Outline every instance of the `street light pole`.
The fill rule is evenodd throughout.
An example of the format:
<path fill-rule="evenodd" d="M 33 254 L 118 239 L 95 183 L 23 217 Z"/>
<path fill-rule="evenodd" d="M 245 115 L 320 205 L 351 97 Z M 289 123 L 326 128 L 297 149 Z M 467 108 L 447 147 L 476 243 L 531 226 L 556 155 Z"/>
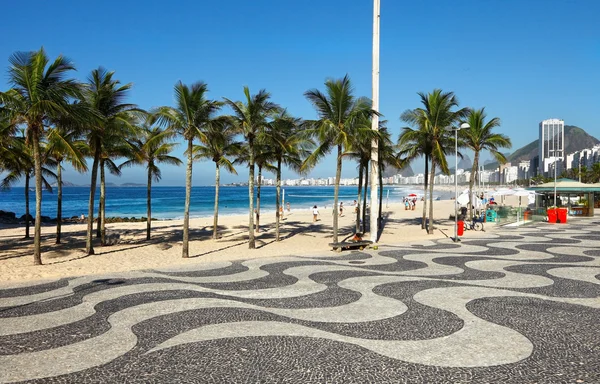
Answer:
<path fill-rule="evenodd" d="M 379 228 L 377 203 L 378 195 L 379 171 L 379 160 L 378 137 L 373 137 L 371 145 L 371 170 L 370 225 L 370 238 L 373 243 L 377 243 Z M 373 27 L 373 43 L 372 66 L 372 108 L 375 112 L 379 112 L 379 50 L 380 44 L 379 40 L 380 28 L 380 0 L 374 0 Z M 375 113 L 372 117 L 372 125 L 371 129 L 376 132 L 379 130 L 379 116 Z"/>
<path fill-rule="evenodd" d="M 458 130 L 462 129 L 466 129 L 470 128 L 470 125 L 466 123 L 462 123 L 459 127 L 452 127 L 455 133 L 455 173 L 454 177 L 455 181 L 455 218 L 454 235 L 453 242 L 459 242 L 460 240 L 458 237 L 458 200 L 457 202 L 458 196 L 458 185 L 457 178 L 458 156 Z"/>
<path fill-rule="evenodd" d="M 556 152 L 555 150 L 554 157 L 554 199 L 554 207 L 557 208 L 557 184 L 556 186 L 557 180 L 557 165 Z"/>

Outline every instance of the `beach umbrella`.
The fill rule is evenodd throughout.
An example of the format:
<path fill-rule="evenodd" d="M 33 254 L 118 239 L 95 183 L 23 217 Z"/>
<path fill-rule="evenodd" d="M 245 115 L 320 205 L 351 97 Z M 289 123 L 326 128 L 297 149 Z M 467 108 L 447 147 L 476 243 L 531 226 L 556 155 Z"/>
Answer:
<path fill-rule="evenodd" d="M 457 199 L 457 203 L 461 205 L 465 205 L 468 204 L 469 200 L 469 196 L 467 192 L 467 194 L 462 193 Z"/>
<path fill-rule="evenodd" d="M 418 196 L 414 193 L 412 193 L 407 196 L 409 197 L 416 197 Z"/>

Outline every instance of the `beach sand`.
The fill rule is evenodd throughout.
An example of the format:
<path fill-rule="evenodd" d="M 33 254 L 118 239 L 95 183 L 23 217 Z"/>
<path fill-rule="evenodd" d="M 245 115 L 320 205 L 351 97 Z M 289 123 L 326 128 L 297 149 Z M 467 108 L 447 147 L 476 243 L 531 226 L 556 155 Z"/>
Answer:
<path fill-rule="evenodd" d="M 146 222 L 106 224 L 107 236 L 118 239 L 118 244 L 102 247 L 95 238 L 95 255 L 85 256 L 85 224 L 62 225 L 62 244 L 55 245 L 55 226 L 42 226 L 42 266 L 33 266 L 33 239 L 23 239 L 25 227 L 0 227 L 0 282 L 37 280 L 145 269 L 170 268 L 207 262 L 227 261 L 290 255 L 301 256 L 305 255 L 338 256 L 328 244 L 332 241 L 332 227 L 333 217 L 331 208 L 319 207 L 320 217 L 316 223 L 312 223 L 312 211 L 309 207 L 298 209 L 292 208 L 291 212 L 286 211 L 280 230 L 281 241 L 275 242 L 275 212 L 262 212 L 260 233 L 256 233 L 256 249 L 248 249 L 248 215 L 224 216 L 219 217 L 219 240 L 211 239 L 213 217 L 190 219 L 189 259 L 182 258 L 182 220 L 152 221 L 152 240 L 146 241 Z M 421 228 L 422 202 L 418 201 L 415 210 L 406 210 L 403 204 L 397 201 L 383 206 L 384 226 L 378 245 L 390 245 L 408 242 L 441 239 L 453 236 L 454 221 L 448 220 L 454 205 L 454 200 L 434 201 L 435 231 L 430 236 Z M 352 206 L 347 206 L 339 220 L 339 240 L 351 239 L 354 234 L 355 218 Z M 485 232 L 467 231 L 463 237 L 468 238 L 484 236 Z M 488 223 L 485 228 L 487 233 L 494 230 L 494 224 Z M 33 226 L 30 233 L 33 238 Z M 370 239 L 367 233 L 364 239 Z"/>

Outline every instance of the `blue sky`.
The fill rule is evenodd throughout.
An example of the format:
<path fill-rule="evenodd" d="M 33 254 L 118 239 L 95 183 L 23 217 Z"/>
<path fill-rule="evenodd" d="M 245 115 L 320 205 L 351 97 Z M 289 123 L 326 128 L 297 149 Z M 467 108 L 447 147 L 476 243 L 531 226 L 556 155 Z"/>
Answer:
<path fill-rule="evenodd" d="M 263 87 L 271 92 L 274 100 L 298 117 L 315 118 L 315 112 L 302 94 L 310 88 L 322 89 L 325 78 L 351 75 L 358 95 L 371 96 L 372 0 L 275 1 L 271 0 L 171 1 L 52 1 L 32 0 L 25 2 L 10 1 L 2 4 L 0 52 L 5 74 L 10 54 L 44 47 L 52 58 L 61 53 L 75 60 L 78 70 L 75 76 L 83 80 L 92 69 L 102 66 L 115 71 L 117 79 L 135 84 L 129 100 L 143 108 L 173 104 L 173 84 L 179 80 L 188 83 L 201 80 L 208 84 L 211 98 L 241 99 L 244 84 L 254 93 Z M 428 92 L 436 88 L 455 92 L 463 106 L 486 107 L 489 116 L 501 117 L 502 123 L 499 131 L 511 137 L 514 150 L 537 138 L 539 120 L 556 117 L 564 119 L 566 124 L 580 126 L 592 135 L 599 136 L 597 91 L 600 87 L 600 27 L 596 19 L 600 12 L 600 2 L 592 0 L 503 0 L 405 1 L 381 0 L 381 74 L 380 109 L 396 139 L 402 125 L 398 117 L 404 110 L 419 106 L 417 91 Z M 214 168 L 212 163 L 195 163 L 194 185 L 213 185 Z M 162 185 L 184 185 L 185 168 L 164 167 Z M 109 179 L 115 182 L 145 182 L 144 169 L 127 169 L 121 179 Z M 311 173 L 315 177 L 334 176 L 334 158 L 328 158 Z M 89 183 L 89 177 L 70 171 L 64 179 L 77 183 Z M 240 167 L 238 176 L 222 175 L 223 182 L 244 181 L 248 171 Z M 355 177 L 355 164 L 344 163 L 343 177 Z M 6 75 L 0 80 L 0 88 L 7 89 Z M 292 172 L 286 172 L 283 177 L 296 177 Z M 413 166 L 419 171 L 422 162 Z"/>

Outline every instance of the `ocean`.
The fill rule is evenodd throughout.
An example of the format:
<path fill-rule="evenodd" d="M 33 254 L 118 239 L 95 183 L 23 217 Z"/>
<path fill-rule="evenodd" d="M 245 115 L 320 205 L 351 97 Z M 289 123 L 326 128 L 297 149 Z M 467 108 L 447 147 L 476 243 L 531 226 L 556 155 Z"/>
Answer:
<path fill-rule="evenodd" d="M 132 187 L 106 186 L 106 217 L 146 217 L 146 187 Z M 177 219 L 183 217 L 185 197 L 185 187 L 155 186 L 152 190 L 152 217 L 159 219 Z M 334 186 L 315 187 L 303 186 L 285 186 L 285 204 L 290 203 L 292 209 L 310 209 L 314 204 L 320 208 L 331 207 L 333 203 Z M 229 215 L 246 214 L 248 210 L 248 186 L 220 186 L 219 215 Z M 88 214 L 89 187 L 63 187 L 63 218 Z M 214 203 L 214 186 L 192 187 L 190 217 L 208 217 L 213 215 Z M 24 187 L 14 187 L 7 191 L 0 191 L 0 210 L 13 212 L 19 217 L 25 214 Z M 420 197 L 423 191 L 421 186 L 399 186 L 391 185 L 384 187 L 384 203 L 389 192 L 389 202 L 400 202 L 404 196 L 414 192 Z M 53 193 L 44 191 L 42 202 L 42 216 L 56 217 L 57 194 L 55 188 Z M 265 212 L 274 211 L 276 188 L 271 186 L 262 186 L 261 191 L 261 211 Z M 357 197 L 357 186 L 340 186 L 339 200 L 349 207 Z M 35 216 L 35 191 L 30 189 L 30 214 Z M 434 191 L 434 198 L 448 199 L 447 193 Z M 95 214 L 97 216 L 99 189 L 96 194 L 96 203 Z"/>

